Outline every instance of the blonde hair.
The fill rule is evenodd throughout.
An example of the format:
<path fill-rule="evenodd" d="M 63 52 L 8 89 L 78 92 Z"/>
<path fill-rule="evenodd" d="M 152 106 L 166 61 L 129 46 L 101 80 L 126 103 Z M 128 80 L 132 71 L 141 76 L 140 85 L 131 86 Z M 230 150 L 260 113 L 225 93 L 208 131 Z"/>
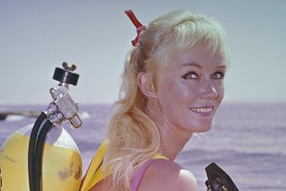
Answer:
<path fill-rule="evenodd" d="M 158 73 L 164 65 L 163 58 L 170 51 L 177 51 L 182 52 L 189 49 L 198 43 L 206 43 L 213 52 L 219 52 L 225 59 L 227 64 L 229 61 L 229 56 L 225 33 L 219 22 L 212 18 L 199 14 L 194 14 L 185 10 L 176 10 L 160 17 L 151 22 L 140 35 L 140 39 L 138 45 L 132 49 L 126 61 L 122 77 L 122 83 L 120 91 L 120 98 L 113 106 L 113 112 L 108 125 L 107 138 L 109 139 L 109 143 L 104 163 L 105 168 L 111 164 L 112 170 L 111 180 L 113 185 L 119 190 L 130 190 L 130 185 L 133 177 L 137 170 L 159 150 L 160 146 L 160 134 L 158 129 L 153 121 L 146 113 L 145 108 L 148 102 L 146 96 L 142 93 L 137 84 L 137 74 L 141 72 L 145 72 L 150 74 L 150 81 L 156 90 Z"/>

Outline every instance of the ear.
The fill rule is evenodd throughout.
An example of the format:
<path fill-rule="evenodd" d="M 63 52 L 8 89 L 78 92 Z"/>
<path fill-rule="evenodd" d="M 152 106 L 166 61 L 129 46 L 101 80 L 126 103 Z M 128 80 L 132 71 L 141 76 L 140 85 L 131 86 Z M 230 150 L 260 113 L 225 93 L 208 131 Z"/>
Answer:
<path fill-rule="evenodd" d="M 154 87 L 152 83 L 150 82 L 148 74 L 145 72 L 140 72 L 137 76 L 137 82 L 138 86 L 143 94 L 147 97 L 155 98 L 156 96 L 155 88 Z"/>

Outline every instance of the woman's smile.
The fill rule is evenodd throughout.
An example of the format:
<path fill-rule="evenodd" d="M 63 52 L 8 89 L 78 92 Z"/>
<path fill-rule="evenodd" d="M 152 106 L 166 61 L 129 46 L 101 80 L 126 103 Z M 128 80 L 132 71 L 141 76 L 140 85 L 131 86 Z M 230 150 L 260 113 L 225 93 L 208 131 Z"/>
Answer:
<path fill-rule="evenodd" d="M 195 107 L 190 109 L 192 110 L 192 111 L 196 113 L 200 113 L 205 114 L 211 113 L 213 111 L 213 107 Z"/>

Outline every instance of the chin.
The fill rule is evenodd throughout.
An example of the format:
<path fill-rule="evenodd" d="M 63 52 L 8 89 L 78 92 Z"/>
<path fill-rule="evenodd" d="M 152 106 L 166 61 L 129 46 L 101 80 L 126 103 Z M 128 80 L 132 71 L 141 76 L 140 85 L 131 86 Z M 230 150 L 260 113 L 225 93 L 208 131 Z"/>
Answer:
<path fill-rule="evenodd" d="M 196 133 L 202 133 L 210 131 L 212 129 L 211 125 L 210 127 L 202 127 L 204 128 L 200 127 L 197 132 L 196 130 Z"/>
<path fill-rule="evenodd" d="M 197 127 L 197 132 L 196 130 L 197 133 L 210 131 L 212 129 L 213 125 L 213 123 L 209 124 L 202 124 Z"/>

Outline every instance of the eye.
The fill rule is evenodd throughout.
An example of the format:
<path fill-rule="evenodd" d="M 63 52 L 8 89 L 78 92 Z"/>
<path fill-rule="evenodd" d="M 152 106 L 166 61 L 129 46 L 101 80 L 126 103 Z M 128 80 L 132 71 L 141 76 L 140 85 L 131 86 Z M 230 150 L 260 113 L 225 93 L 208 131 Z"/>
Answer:
<path fill-rule="evenodd" d="M 183 79 L 197 79 L 198 77 L 198 75 L 194 72 L 190 72 L 186 73 L 184 76 L 183 74 Z"/>
<path fill-rule="evenodd" d="M 211 79 L 223 79 L 224 77 L 224 73 L 222 72 L 214 72 L 216 73 L 212 74 Z"/>

